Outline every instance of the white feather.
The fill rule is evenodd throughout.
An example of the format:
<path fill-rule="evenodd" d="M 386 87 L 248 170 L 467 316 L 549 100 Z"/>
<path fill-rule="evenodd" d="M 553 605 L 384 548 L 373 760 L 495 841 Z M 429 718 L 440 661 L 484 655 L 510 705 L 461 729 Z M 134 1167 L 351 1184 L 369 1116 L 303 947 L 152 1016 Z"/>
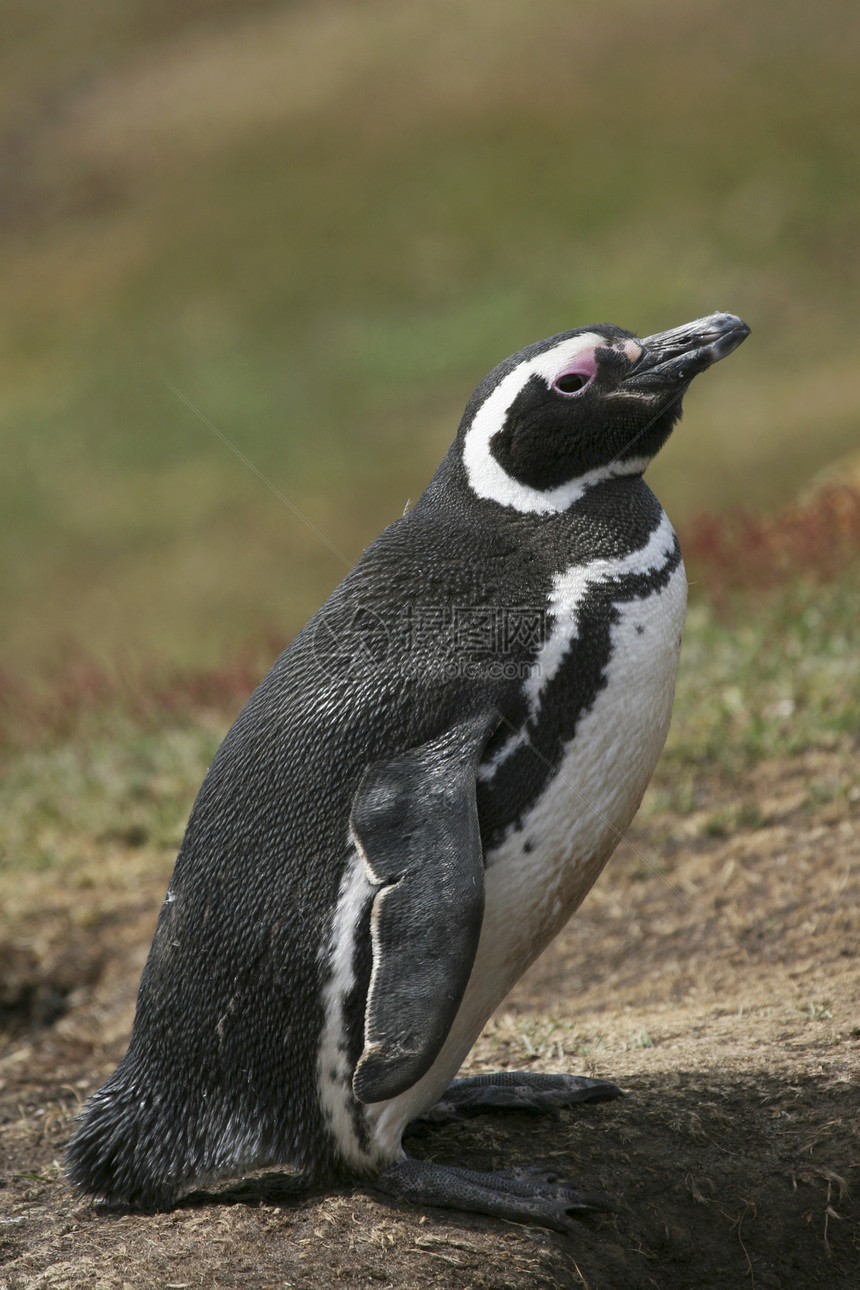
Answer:
<path fill-rule="evenodd" d="M 470 487 L 478 496 L 513 508 L 524 513 L 549 514 L 566 510 L 592 485 L 620 475 L 642 473 L 649 462 L 647 457 L 611 463 L 594 469 L 553 489 L 543 491 L 514 480 L 492 456 L 490 450 L 491 441 L 504 426 L 508 411 L 520 392 L 535 374 L 539 376 L 550 386 L 558 372 L 579 356 L 591 353 L 596 347 L 607 347 L 607 339 L 595 333 L 583 333 L 561 342 L 555 347 L 521 363 L 503 379 L 478 410 L 464 440 L 463 459 Z"/>

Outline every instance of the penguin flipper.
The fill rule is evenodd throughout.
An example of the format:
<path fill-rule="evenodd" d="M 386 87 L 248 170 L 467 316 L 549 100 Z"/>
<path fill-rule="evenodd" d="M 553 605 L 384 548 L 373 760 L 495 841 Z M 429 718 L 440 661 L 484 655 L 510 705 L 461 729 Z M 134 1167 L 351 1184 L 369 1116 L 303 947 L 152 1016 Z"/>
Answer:
<path fill-rule="evenodd" d="M 476 805 L 476 766 L 499 717 L 495 710 L 448 729 L 444 735 L 391 760 L 369 765 L 353 800 L 351 828 L 372 880 L 380 885 L 372 905 L 371 924 L 373 965 L 365 1013 L 364 1049 L 353 1076 L 354 1095 L 365 1104 L 390 1099 L 410 1087 L 428 1071 L 441 1050 L 465 992 L 478 945 L 484 908 L 483 854 Z"/>

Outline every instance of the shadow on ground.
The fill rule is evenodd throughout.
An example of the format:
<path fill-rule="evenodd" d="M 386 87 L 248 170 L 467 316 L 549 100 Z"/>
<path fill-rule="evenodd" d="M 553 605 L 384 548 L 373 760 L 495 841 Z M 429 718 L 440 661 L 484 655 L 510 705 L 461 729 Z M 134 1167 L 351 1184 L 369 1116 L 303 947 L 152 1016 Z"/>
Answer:
<path fill-rule="evenodd" d="M 305 1193 L 292 1175 L 274 1171 L 188 1196 L 175 1211 L 148 1215 L 100 1209 L 74 1199 L 64 1184 L 60 1163 L 76 1110 L 121 1057 L 130 1028 L 136 987 L 161 892 L 153 886 L 152 908 L 134 908 L 127 921 L 65 927 L 53 974 L 49 946 L 38 963 L 18 953 L 0 1066 L 0 1287 L 7 1290 L 227 1287 L 443 1286 L 467 1290 L 586 1287 L 590 1290 L 727 1290 L 855 1290 L 860 1266 L 860 1214 L 850 1186 L 860 1155 L 860 1032 L 856 912 L 860 899 L 860 837 L 855 800 L 844 794 L 811 810 L 797 797 L 797 785 L 847 770 L 819 759 L 759 766 L 747 786 L 710 784 L 709 812 L 751 791 L 761 807 L 755 822 L 716 836 L 704 817 L 645 818 L 634 838 L 636 852 L 622 849 L 581 911 L 521 983 L 478 1041 L 466 1071 L 473 1074 L 497 1067 L 580 1071 L 617 1081 L 627 1096 L 612 1103 L 580 1106 L 551 1120 L 517 1112 L 482 1116 L 409 1140 L 413 1154 L 482 1169 L 541 1164 L 613 1199 L 618 1211 L 583 1223 L 570 1235 L 390 1202 L 358 1187 Z M 639 853 L 672 857 L 663 882 L 639 861 Z M 675 846 L 660 841 L 671 827 Z"/>

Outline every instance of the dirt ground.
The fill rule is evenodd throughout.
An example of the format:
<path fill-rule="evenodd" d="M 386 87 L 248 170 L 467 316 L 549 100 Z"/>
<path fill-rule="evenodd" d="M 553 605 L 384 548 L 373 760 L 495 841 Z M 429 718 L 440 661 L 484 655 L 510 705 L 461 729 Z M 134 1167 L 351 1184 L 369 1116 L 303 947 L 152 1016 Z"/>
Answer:
<path fill-rule="evenodd" d="M 482 1117 L 411 1142 L 414 1153 L 482 1168 L 541 1162 L 615 1199 L 618 1213 L 581 1224 L 572 1236 L 443 1211 L 396 1206 L 356 1189 L 301 1196 L 285 1174 L 263 1174 L 213 1195 L 192 1195 L 173 1213 L 144 1216 L 104 1211 L 71 1198 L 59 1165 L 75 1111 L 120 1058 L 131 1025 L 135 990 L 162 893 L 144 891 L 139 906 L 57 945 L 51 959 L 16 951 L 5 967 L 7 1044 L 0 1052 L 0 1288 L 12 1290 L 226 1287 L 442 1286 L 455 1288 L 586 1287 L 597 1290 L 761 1287 L 765 1290 L 841 1290 L 860 1285 L 860 1213 L 850 1185 L 860 1162 L 860 788 L 855 764 L 837 751 L 761 765 L 739 784 L 709 774 L 696 786 L 695 809 L 685 815 L 645 813 L 574 920 L 522 982 L 479 1041 L 467 1067 L 584 1071 L 617 1080 L 627 1095 L 623 1100 L 562 1113 L 557 1121 L 517 1114 Z"/>

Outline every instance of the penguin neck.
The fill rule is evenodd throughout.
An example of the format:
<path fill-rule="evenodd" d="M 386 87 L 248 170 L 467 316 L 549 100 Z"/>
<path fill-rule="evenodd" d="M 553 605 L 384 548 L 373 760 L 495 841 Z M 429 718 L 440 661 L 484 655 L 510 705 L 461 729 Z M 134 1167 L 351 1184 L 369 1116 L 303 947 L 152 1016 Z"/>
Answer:
<path fill-rule="evenodd" d="M 659 501 L 639 473 L 582 481 L 582 488 L 566 508 L 547 512 L 522 511 L 479 496 L 471 488 L 456 442 L 445 457 L 415 509 L 427 507 L 437 514 L 442 510 L 459 526 L 466 524 L 475 528 L 516 531 L 518 541 L 531 540 L 557 554 L 557 560 L 566 552 L 566 562 L 585 563 L 596 555 L 611 557 L 636 549 L 646 543 L 650 534 L 666 518 Z"/>

